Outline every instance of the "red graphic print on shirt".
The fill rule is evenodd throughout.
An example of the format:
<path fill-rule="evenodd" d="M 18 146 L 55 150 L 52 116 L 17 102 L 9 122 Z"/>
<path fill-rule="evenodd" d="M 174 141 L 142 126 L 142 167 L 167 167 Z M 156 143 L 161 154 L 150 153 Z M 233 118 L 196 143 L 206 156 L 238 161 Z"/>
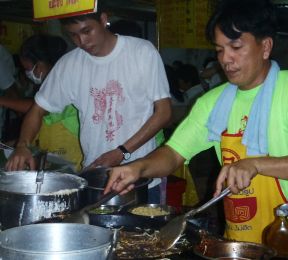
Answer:
<path fill-rule="evenodd" d="M 248 116 L 243 116 L 243 118 L 241 120 L 241 126 L 238 133 L 242 134 L 242 136 L 246 128 L 248 120 Z"/>
<path fill-rule="evenodd" d="M 123 89 L 120 83 L 116 81 L 112 80 L 107 83 L 107 85 L 104 89 L 100 90 L 93 88 L 90 89 L 90 94 L 94 99 L 94 109 L 95 109 L 92 120 L 95 124 L 99 124 L 106 123 L 106 140 L 110 142 L 114 140 L 115 136 L 115 132 L 123 125 L 123 119 L 121 114 L 116 110 L 123 103 L 125 99 L 123 95 Z"/>
<path fill-rule="evenodd" d="M 256 197 L 244 198 L 238 198 L 240 199 L 226 197 L 225 200 L 224 207 L 225 205 L 225 215 L 227 220 L 234 223 L 242 223 L 250 220 L 256 215 L 257 209 Z"/>

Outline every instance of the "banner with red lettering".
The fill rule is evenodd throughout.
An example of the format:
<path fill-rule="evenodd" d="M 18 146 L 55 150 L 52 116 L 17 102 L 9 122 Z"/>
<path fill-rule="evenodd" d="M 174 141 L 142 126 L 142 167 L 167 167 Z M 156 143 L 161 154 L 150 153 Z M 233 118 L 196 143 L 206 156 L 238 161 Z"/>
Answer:
<path fill-rule="evenodd" d="M 58 18 L 89 13 L 98 11 L 97 10 L 97 0 L 33 0 L 34 20 L 45 20 Z"/>

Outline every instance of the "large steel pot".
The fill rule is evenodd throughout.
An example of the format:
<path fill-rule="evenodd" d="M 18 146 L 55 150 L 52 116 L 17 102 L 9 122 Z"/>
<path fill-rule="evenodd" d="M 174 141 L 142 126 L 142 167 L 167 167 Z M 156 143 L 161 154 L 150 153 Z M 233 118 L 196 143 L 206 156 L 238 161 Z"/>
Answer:
<path fill-rule="evenodd" d="M 84 192 L 84 200 L 86 205 L 96 203 L 94 202 L 98 201 L 103 194 L 103 192 L 109 178 L 109 168 L 101 167 L 97 167 L 92 169 L 87 170 L 80 174 L 79 176 L 87 180 L 88 184 Z M 143 204 L 147 203 L 148 199 L 148 185 L 152 180 L 145 178 L 140 178 L 135 184 L 135 188 L 131 191 L 126 194 L 122 195 L 118 195 L 108 201 L 105 205 L 115 205 L 119 206 L 128 205 L 134 205 Z"/>
<path fill-rule="evenodd" d="M 44 172 L 44 178 L 40 193 L 36 194 L 36 179 L 37 171 L 16 171 L 14 172 L 0 172 L 0 222 L 3 230 L 9 228 L 38 222 L 47 218 L 51 218 L 52 214 L 56 212 L 63 212 L 77 210 L 81 207 L 81 198 L 83 189 L 87 186 L 87 183 L 84 179 L 74 175 L 55 172 Z"/>
<path fill-rule="evenodd" d="M 111 230 L 90 225 L 65 223 L 58 223 L 56 224 L 36 224 L 8 229 L 0 233 L 0 259 L 43 260 L 49 260 L 53 259 L 62 260 L 102 260 L 106 259 L 111 249 L 113 238 L 113 233 Z"/>

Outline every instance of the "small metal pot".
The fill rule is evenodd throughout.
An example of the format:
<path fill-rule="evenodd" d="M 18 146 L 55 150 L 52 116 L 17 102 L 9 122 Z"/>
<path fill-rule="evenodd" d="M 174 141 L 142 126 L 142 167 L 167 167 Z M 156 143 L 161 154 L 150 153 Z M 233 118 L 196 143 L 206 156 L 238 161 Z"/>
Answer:
<path fill-rule="evenodd" d="M 77 210 L 81 207 L 80 203 L 82 190 L 87 186 L 87 181 L 75 175 L 52 172 L 44 172 L 44 178 L 40 193 L 36 193 L 37 184 L 36 183 L 37 171 L 18 171 L 14 172 L 0 172 L 0 222 L 2 230 L 13 227 L 25 225 L 38 222 L 42 220 L 51 218 L 53 213 Z"/>
<path fill-rule="evenodd" d="M 88 185 L 85 189 L 83 197 L 83 204 L 87 205 L 92 204 L 99 200 L 103 196 L 103 192 L 109 178 L 109 168 L 101 167 L 97 167 L 92 169 L 87 170 L 80 174 L 79 176 L 87 180 Z M 105 205 L 114 205 L 119 206 L 136 205 L 140 203 L 142 204 L 147 203 L 148 199 L 148 185 L 151 181 L 150 179 L 142 178 L 135 183 L 135 188 L 131 191 L 126 194 L 122 195 L 118 195 L 108 201 Z"/>
<path fill-rule="evenodd" d="M 113 239 L 113 233 L 111 230 L 90 225 L 65 223 L 58 223 L 56 224 L 36 224 L 8 229 L 0 233 L 0 259 L 42 260 L 48 260 L 52 259 L 63 260 L 96 260 L 106 260 L 110 251 Z"/>

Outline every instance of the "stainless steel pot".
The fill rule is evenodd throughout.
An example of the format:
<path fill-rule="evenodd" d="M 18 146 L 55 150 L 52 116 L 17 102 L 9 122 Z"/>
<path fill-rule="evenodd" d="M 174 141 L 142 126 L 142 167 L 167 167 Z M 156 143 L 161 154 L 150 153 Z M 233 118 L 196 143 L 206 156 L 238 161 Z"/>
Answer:
<path fill-rule="evenodd" d="M 16 171 L 14 172 L 0 172 L 0 221 L 2 230 L 13 227 L 34 223 L 51 217 L 53 213 L 77 210 L 82 206 L 80 203 L 81 201 L 82 191 L 87 185 L 86 180 L 74 175 L 55 172 L 44 172 L 44 178 L 40 193 L 36 194 L 36 179 L 37 171 Z"/>
<path fill-rule="evenodd" d="M 113 240 L 113 233 L 111 230 L 90 225 L 65 223 L 59 223 L 55 224 L 36 224 L 8 229 L 0 233 L 0 259 L 43 260 L 49 260 L 53 259 L 62 260 L 102 260 L 106 259 L 111 249 L 111 244 Z"/>
<path fill-rule="evenodd" d="M 80 174 L 79 176 L 87 180 L 89 186 L 85 188 L 84 195 L 84 204 L 89 205 L 87 204 L 92 204 L 100 199 L 103 194 L 104 189 L 109 178 L 109 169 L 104 167 L 99 167 L 87 170 Z M 131 191 L 124 195 L 118 195 L 108 201 L 105 205 L 115 205 L 119 206 L 145 204 L 148 200 L 148 185 L 152 180 L 144 178 L 140 178 L 135 184 L 135 188 Z"/>

